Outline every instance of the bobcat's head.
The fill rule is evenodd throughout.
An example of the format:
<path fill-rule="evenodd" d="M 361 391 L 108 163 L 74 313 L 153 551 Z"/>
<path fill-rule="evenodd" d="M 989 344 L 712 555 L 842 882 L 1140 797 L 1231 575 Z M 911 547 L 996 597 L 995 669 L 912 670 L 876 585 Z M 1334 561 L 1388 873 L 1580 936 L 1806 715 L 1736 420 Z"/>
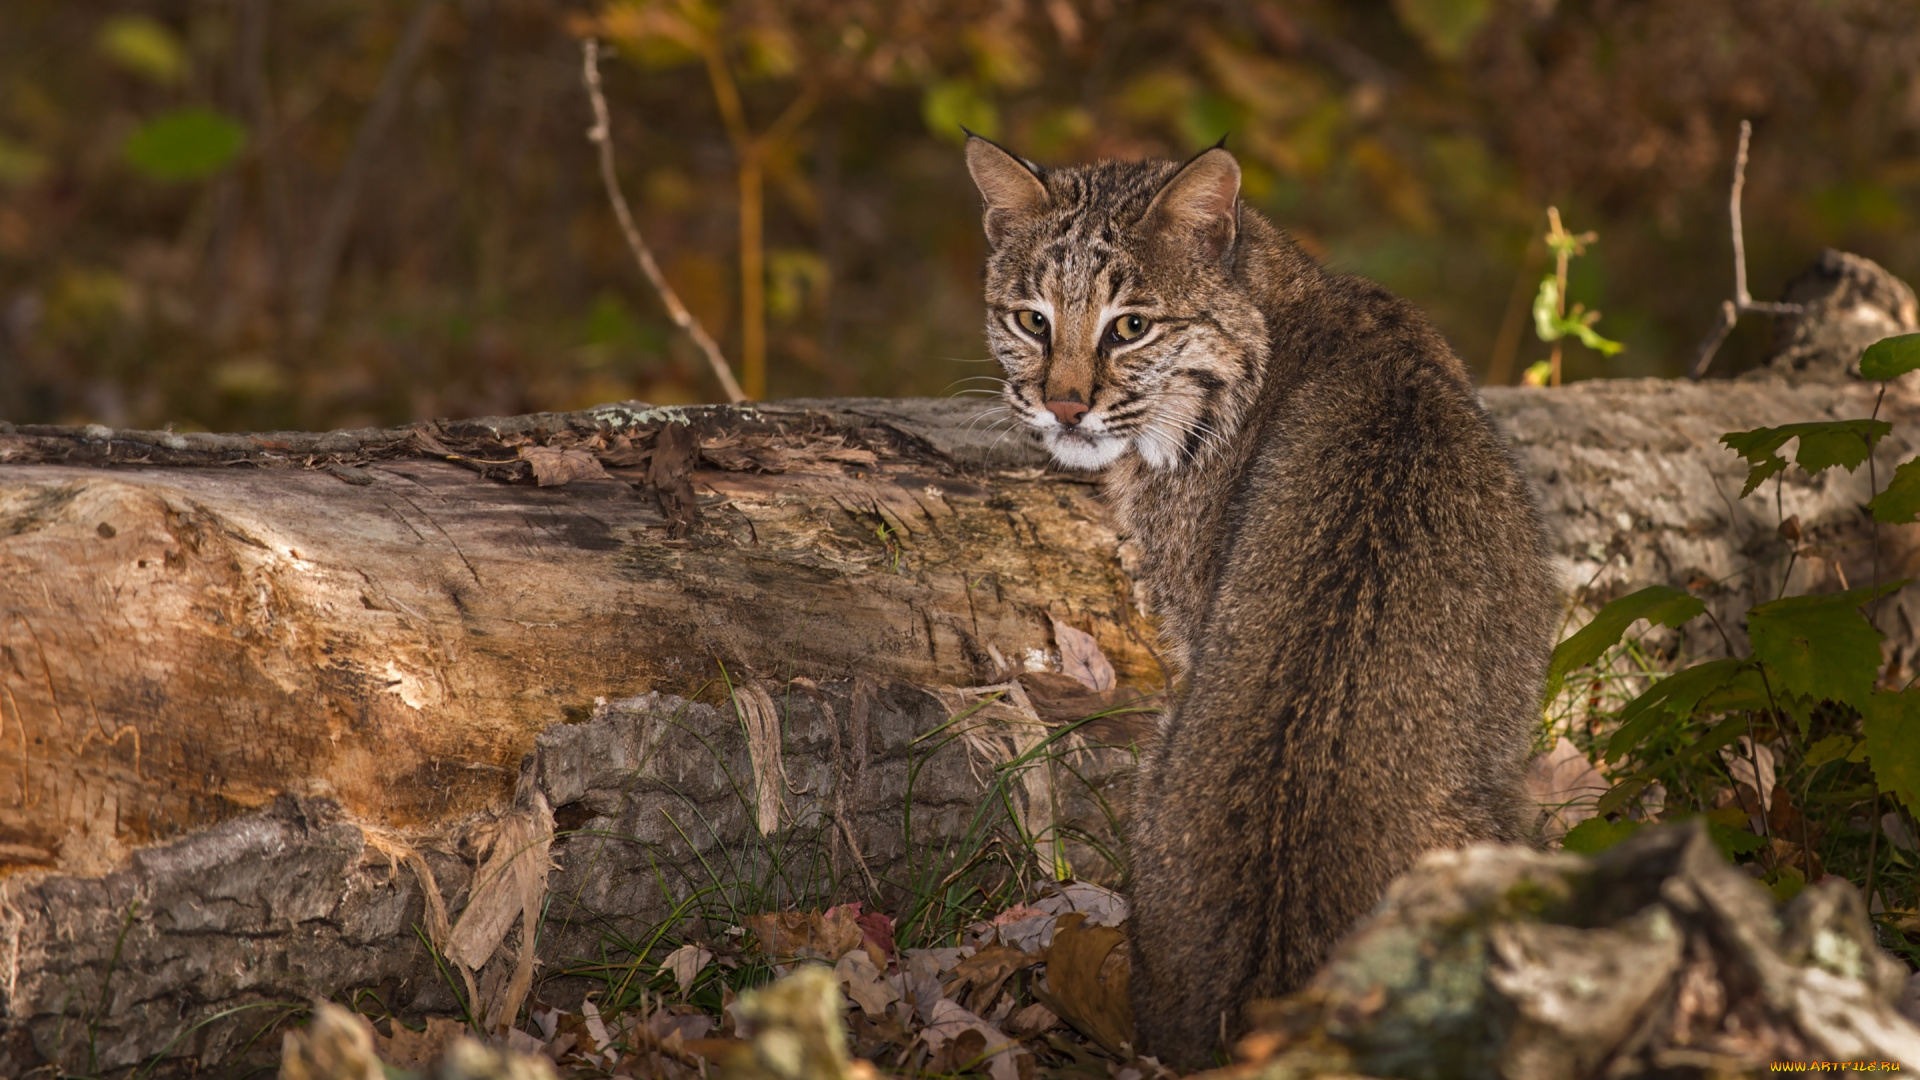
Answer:
<path fill-rule="evenodd" d="M 1238 162 L 1219 146 L 1187 162 L 1108 162 L 1044 170 L 975 135 L 967 143 L 968 166 L 985 202 L 985 229 L 990 243 L 985 292 L 989 343 L 1007 375 L 1003 394 L 1014 416 L 1040 431 L 1055 459 L 1069 467 L 1097 470 L 1133 451 L 1152 469 L 1177 469 L 1203 457 L 1231 436 L 1257 391 L 1268 347 L 1264 318 L 1234 271 L 1240 231 Z"/>

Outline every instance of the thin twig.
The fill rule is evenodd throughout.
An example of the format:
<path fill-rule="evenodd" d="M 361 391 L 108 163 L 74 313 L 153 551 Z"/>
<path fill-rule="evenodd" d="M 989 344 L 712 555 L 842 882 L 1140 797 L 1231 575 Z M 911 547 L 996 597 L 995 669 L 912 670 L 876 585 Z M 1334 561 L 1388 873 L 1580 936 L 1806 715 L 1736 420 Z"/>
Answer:
<path fill-rule="evenodd" d="M 362 188 L 374 162 L 374 154 L 397 112 L 404 90 L 426 44 L 440 0 L 421 0 L 387 63 L 374 98 L 355 136 L 355 141 L 321 219 L 321 225 L 294 304 L 294 338 L 307 341 L 320 330 Z"/>
<path fill-rule="evenodd" d="M 598 42 L 590 38 L 583 42 L 583 78 L 595 116 L 595 126 L 588 131 L 588 138 L 597 145 L 601 175 L 611 204 L 628 246 L 643 272 L 658 294 L 672 319 L 699 346 L 731 403 L 739 403 L 747 400 L 718 345 L 686 307 L 668 282 L 641 236 L 617 180 L 611 143 L 609 113 L 602 90 L 598 65 Z"/>
<path fill-rule="evenodd" d="M 1802 313 L 1804 307 L 1796 303 L 1754 302 L 1748 288 L 1742 216 L 1742 199 L 1751 132 L 1751 121 L 1742 120 L 1729 197 L 1730 231 L 1734 256 L 1735 294 L 1733 299 L 1723 302 L 1717 320 L 1700 346 L 1696 361 L 1688 377 L 1696 381 L 1703 376 L 1719 348 L 1734 327 L 1740 315 L 1753 313 L 1777 315 Z"/>

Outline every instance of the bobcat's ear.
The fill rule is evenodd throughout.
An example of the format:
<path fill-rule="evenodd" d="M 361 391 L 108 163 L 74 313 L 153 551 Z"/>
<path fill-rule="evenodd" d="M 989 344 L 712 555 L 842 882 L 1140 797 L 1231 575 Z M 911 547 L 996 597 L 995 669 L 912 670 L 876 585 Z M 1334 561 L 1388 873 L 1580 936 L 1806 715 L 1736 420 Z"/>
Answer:
<path fill-rule="evenodd" d="M 969 132 L 966 147 L 967 162 L 972 177 L 984 200 L 984 229 L 991 243 L 998 244 L 1014 221 L 1036 212 L 1048 202 L 1048 195 L 1045 187 L 1031 166 L 991 141 Z"/>
<path fill-rule="evenodd" d="M 1142 220 L 1158 240 L 1180 249 L 1194 250 L 1210 260 L 1222 260 L 1232 251 L 1238 228 L 1238 193 L 1242 174 L 1236 158 L 1222 146 L 1215 146 L 1192 159 L 1159 189 Z"/>

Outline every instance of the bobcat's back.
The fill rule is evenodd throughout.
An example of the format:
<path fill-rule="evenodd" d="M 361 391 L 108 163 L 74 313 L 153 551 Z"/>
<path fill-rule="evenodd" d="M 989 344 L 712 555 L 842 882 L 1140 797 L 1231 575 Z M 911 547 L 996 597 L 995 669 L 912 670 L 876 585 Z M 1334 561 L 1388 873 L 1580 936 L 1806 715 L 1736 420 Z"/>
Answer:
<path fill-rule="evenodd" d="M 1169 1060 L 1198 1063 L 1241 1028 L 1244 1005 L 1294 989 L 1422 851 L 1488 840 L 1523 841 L 1528 830 L 1520 784 L 1548 654 L 1554 605 L 1545 541 L 1529 490 L 1455 357 L 1420 313 L 1370 282 L 1327 274 L 1237 199 L 1238 166 L 1220 149 L 1186 164 L 1148 163 L 1040 173 L 979 141 L 968 152 L 988 203 L 990 335 L 1007 371 L 1009 404 L 1045 434 L 1062 462 L 1102 466 L 1121 528 L 1142 551 L 1142 579 L 1189 683 L 1143 763 L 1130 823 L 1134 1011 L 1143 1049 Z"/>

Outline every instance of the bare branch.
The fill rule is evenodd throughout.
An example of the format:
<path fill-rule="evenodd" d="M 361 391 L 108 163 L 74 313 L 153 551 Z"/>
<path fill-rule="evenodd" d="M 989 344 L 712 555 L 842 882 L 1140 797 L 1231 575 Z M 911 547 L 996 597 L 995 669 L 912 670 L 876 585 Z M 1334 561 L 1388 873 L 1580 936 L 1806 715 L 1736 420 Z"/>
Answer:
<path fill-rule="evenodd" d="M 595 125 L 588 133 L 588 138 L 597 145 L 601 175 L 612 207 L 628 246 L 643 272 L 658 294 L 675 324 L 688 334 L 701 349 L 731 403 L 737 403 L 747 400 L 718 345 L 686 307 L 665 277 L 639 232 L 617 180 L 611 143 L 609 112 L 601 87 L 597 40 L 590 38 L 583 42 L 583 78 L 595 116 Z"/>
<path fill-rule="evenodd" d="M 1734 302 L 1737 308 L 1743 308 L 1753 302 L 1748 288 L 1744 248 L 1743 216 L 1741 211 L 1745 170 L 1748 159 L 1751 130 L 1750 121 L 1742 120 L 1729 199 L 1730 230 L 1734 255 L 1735 289 Z"/>
<path fill-rule="evenodd" d="M 1716 353 L 1737 322 L 1739 315 L 1752 313 L 1776 315 L 1800 313 L 1803 309 L 1797 304 L 1754 301 L 1748 289 L 1742 214 L 1742 200 L 1751 133 L 1751 121 L 1742 120 L 1729 197 L 1730 233 L 1733 247 L 1735 284 L 1733 299 L 1723 302 L 1718 320 L 1703 340 L 1688 378 L 1695 380 L 1702 378 Z"/>
<path fill-rule="evenodd" d="M 1691 380 L 1698 380 L 1703 376 L 1708 365 L 1736 324 L 1738 317 L 1738 309 L 1734 300 L 1722 301 L 1719 318 L 1703 340 L 1698 350 L 1696 361 L 1688 376 Z"/>
<path fill-rule="evenodd" d="M 297 340 L 306 340 L 319 331 L 361 190 L 373 163 L 374 153 L 397 111 L 402 93 L 424 47 L 440 0 L 421 0 L 386 66 L 373 101 L 355 136 L 355 141 L 322 217 L 320 230 L 300 285 L 294 309 L 294 333 Z"/>

